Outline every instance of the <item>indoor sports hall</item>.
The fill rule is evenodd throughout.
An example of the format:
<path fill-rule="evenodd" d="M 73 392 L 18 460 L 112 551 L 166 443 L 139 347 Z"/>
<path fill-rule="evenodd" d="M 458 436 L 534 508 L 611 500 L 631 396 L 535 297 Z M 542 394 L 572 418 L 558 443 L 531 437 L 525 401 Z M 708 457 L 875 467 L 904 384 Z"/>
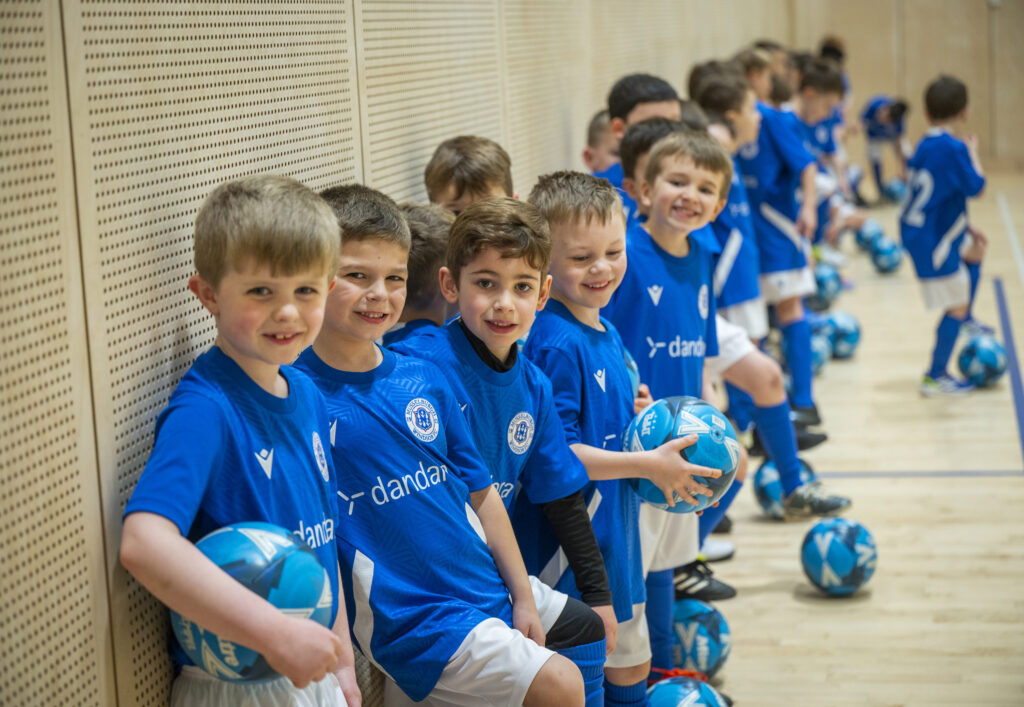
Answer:
<path fill-rule="evenodd" d="M 732 654 L 711 682 L 738 704 L 762 706 L 1024 705 L 1024 42 L 1024 0 L 370 0 L 165 2 L 77 0 L 0 0 L 0 321 L 5 332 L 0 349 L 0 705 L 153 707 L 167 705 L 174 673 L 168 654 L 169 612 L 118 564 L 123 512 L 152 448 L 155 419 L 187 368 L 214 341 L 214 322 L 188 289 L 195 215 L 205 196 L 219 183 L 260 172 L 287 175 L 317 190 L 358 181 L 401 201 L 426 201 L 423 168 L 441 140 L 475 134 L 498 141 L 510 154 L 515 190 L 525 198 L 539 175 L 563 169 L 582 170 L 588 123 L 619 76 L 641 72 L 663 76 L 685 97 L 688 71 L 695 62 L 730 56 L 758 39 L 813 53 L 825 35 L 843 39 L 852 122 L 874 94 L 902 95 L 909 105 L 905 134 L 912 148 L 927 130 L 922 93 L 939 74 L 954 74 L 970 87 L 969 127 L 976 134 L 987 184 L 969 206 L 971 223 L 990 241 L 974 312 L 1006 350 L 1006 372 L 994 385 L 959 397 L 923 397 L 918 390 L 939 315 L 926 309 L 908 256 L 894 272 L 880 273 L 848 232 L 840 242 L 846 288 L 834 305 L 860 320 L 860 344 L 851 359 L 828 361 L 814 381 L 828 442 L 801 454 L 831 489 L 854 499 L 846 515 L 871 531 L 879 553 L 873 578 L 851 597 L 829 597 L 816 590 L 801 570 L 801 543 L 814 521 L 771 521 L 745 488 L 729 511 L 734 557 L 713 567 L 739 594 L 715 605 L 729 623 Z M 901 206 L 866 186 L 869 215 L 898 243 Z M 365 660 L 357 662 L 364 705 L 382 705 L 381 676 Z M 864 134 L 849 134 L 845 147 L 850 163 L 867 170 Z M 896 161 L 888 150 L 884 169 L 895 175 Z M 752 457 L 748 480 L 763 460 Z"/>

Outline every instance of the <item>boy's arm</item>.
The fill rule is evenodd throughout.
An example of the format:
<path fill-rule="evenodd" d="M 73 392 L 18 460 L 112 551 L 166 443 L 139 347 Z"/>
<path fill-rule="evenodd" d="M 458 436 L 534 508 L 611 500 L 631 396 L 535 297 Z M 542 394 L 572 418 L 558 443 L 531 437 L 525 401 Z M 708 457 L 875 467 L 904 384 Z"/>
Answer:
<path fill-rule="evenodd" d="M 483 527 L 486 540 L 493 556 L 499 572 L 509 591 L 513 607 L 513 627 L 543 647 L 545 637 L 524 563 L 506 511 L 497 493 L 489 485 L 470 494 L 471 502 Z"/>
<path fill-rule="evenodd" d="M 342 642 L 336 634 L 312 620 L 287 616 L 221 570 L 179 532 L 177 525 L 165 517 L 150 512 L 133 512 L 125 518 L 120 553 L 120 562 L 138 581 L 168 607 L 224 639 L 244 645 L 262 654 L 274 670 L 287 677 L 299 688 L 321 679 L 336 666 L 343 654 Z"/>
<path fill-rule="evenodd" d="M 813 239 L 817 224 L 816 191 L 816 179 L 817 167 L 813 161 L 804 167 L 800 174 L 800 181 L 803 199 L 796 222 L 796 230 L 806 238 Z"/>
<path fill-rule="evenodd" d="M 347 707 L 362 707 L 361 693 L 356 678 L 354 662 L 354 654 L 348 625 L 346 604 L 342 587 L 342 578 L 339 565 L 337 569 L 339 591 L 337 616 L 332 630 L 338 637 L 341 643 L 341 653 L 338 661 L 333 671 L 338 681 L 347 702 Z"/>

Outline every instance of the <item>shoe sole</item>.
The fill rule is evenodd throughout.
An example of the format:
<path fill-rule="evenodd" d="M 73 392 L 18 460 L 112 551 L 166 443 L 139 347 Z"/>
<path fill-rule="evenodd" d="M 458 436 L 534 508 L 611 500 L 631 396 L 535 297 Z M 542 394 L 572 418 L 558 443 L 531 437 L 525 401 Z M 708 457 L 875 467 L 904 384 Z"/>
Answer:
<path fill-rule="evenodd" d="M 921 388 L 920 392 L 922 396 L 930 398 L 939 397 L 958 397 L 965 396 L 972 392 L 974 388 L 965 390 L 951 391 L 947 391 L 932 389 Z"/>

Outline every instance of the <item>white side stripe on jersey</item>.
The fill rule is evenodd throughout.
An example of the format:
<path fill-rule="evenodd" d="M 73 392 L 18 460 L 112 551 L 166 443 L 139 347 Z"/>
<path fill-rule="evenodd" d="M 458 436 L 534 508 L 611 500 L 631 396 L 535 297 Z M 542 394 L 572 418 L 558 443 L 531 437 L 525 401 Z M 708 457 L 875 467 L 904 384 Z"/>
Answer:
<path fill-rule="evenodd" d="M 538 575 L 538 579 L 549 587 L 554 587 L 568 568 L 568 558 L 560 547 L 557 552 L 549 561 Z M 601 494 L 599 490 L 595 489 L 593 496 L 588 504 L 587 510 L 589 516 L 592 521 L 599 506 L 602 500 Z"/>
<path fill-rule="evenodd" d="M 723 248 L 714 273 L 713 287 L 716 298 L 720 296 L 726 282 L 734 265 L 742 244 L 743 237 L 740 229 L 734 228 L 730 233 Z"/>
<path fill-rule="evenodd" d="M 353 560 L 352 577 L 352 587 L 355 609 L 355 616 L 353 622 L 353 632 L 365 657 L 372 662 L 387 675 L 391 677 L 375 659 L 372 654 L 371 643 L 374 627 L 374 616 L 369 600 L 372 587 L 374 571 L 374 562 L 367 556 L 360 551 L 356 550 Z M 340 597 L 338 601 L 344 601 L 344 597 Z"/>
<path fill-rule="evenodd" d="M 766 203 L 760 204 L 760 211 L 763 217 L 779 231 L 788 238 L 799 251 L 804 252 L 804 240 L 797 230 L 794 222 L 789 219 L 780 212 Z"/>
<path fill-rule="evenodd" d="M 934 268 L 938 270 L 948 257 L 954 240 L 962 234 L 967 225 L 967 213 L 962 213 L 942 237 L 932 253 L 932 263 Z"/>

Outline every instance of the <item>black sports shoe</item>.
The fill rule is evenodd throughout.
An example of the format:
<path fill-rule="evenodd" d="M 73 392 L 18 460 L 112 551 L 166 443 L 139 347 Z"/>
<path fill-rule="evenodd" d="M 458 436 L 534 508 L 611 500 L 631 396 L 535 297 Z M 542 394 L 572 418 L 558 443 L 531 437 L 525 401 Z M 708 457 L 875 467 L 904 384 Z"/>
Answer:
<path fill-rule="evenodd" d="M 713 534 L 727 534 L 731 532 L 732 528 L 732 522 L 728 515 L 724 514 L 717 525 L 711 532 Z"/>
<path fill-rule="evenodd" d="M 815 447 L 828 440 L 827 434 L 820 432 L 815 432 L 795 424 L 795 432 L 798 451 L 804 451 Z M 766 452 L 755 428 L 753 435 L 753 443 L 748 449 L 748 455 L 756 457 L 762 457 L 766 456 Z"/>
<path fill-rule="evenodd" d="M 823 424 L 816 405 L 812 404 L 811 406 L 804 407 L 791 404 L 791 417 L 795 424 L 807 426 L 813 426 Z"/>
<path fill-rule="evenodd" d="M 676 600 L 685 598 L 696 599 L 707 602 L 724 600 L 736 596 L 736 590 L 729 585 L 714 578 L 711 569 L 702 561 L 697 560 L 676 569 L 674 575 L 675 596 Z"/>
<path fill-rule="evenodd" d="M 819 480 L 799 486 L 784 500 L 783 504 L 787 518 L 805 518 L 811 516 L 831 516 L 846 511 L 853 504 L 849 498 L 828 492 Z"/>

